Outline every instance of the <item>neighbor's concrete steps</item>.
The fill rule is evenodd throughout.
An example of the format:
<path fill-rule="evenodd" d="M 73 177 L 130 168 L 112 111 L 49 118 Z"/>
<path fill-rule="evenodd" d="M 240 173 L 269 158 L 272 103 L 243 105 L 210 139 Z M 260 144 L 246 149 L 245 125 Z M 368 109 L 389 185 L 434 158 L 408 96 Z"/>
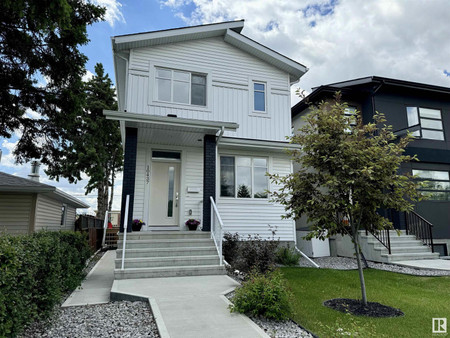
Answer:
<path fill-rule="evenodd" d="M 439 253 L 432 253 L 430 248 L 422 243 L 420 240 L 416 240 L 415 236 L 411 235 L 406 235 L 404 231 L 400 231 L 400 237 L 395 230 L 391 230 L 390 232 L 391 254 L 388 253 L 388 249 L 383 246 L 377 239 L 370 234 L 366 236 L 364 231 L 360 232 L 361 245 L 367 260 L 389 263 L 405 260 L 439 259 Z"/>
<path fill-rule="evenodd" d="M 209 275 L 219 275 L 226 274 L 225 268 L 219 265 L 219 257 L 213 241 L 210 237 L 210 233 L 195 231 L 157 231 L 153 232 L 136 232 L 127 234 L 124 266 L 124 270 L 121 270 L 121 265 L 123 242 L 123 234 L 119 234 L 118 248 L 115 263 L 115 279 L 155 278 L 160 277 L 194 276 Z"/>

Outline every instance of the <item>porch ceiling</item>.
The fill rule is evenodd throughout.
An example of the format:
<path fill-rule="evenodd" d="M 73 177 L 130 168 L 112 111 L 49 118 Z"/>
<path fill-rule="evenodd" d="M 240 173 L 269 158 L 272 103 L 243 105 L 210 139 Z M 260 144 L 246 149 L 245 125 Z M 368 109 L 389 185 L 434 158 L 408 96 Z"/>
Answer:
<path fill-rule="evenodd" d="M 213 134 L 215 133 L 210 129 L 194 128 L 189 128 L 176 126 L 156 125 L 140 123 L 131 127 L 138 127 L 138 142 L 165 145 L 173 145 L 196 146 L 203 146 L 203 138 L 206 133 Z M 125 126 L 131 126 L 128 122 Z"/>

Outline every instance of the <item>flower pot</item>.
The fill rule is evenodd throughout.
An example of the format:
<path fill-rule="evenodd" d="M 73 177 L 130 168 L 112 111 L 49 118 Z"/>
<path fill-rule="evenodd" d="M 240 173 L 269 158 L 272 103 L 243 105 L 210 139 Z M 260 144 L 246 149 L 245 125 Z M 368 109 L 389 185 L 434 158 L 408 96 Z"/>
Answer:
<path fill-rule="evenodd" d="M 193 224 L 189 224 L 187 225 L 190 231 L 196 231 L 198 226 L 199 225 Z"/>
<path fill-rule="evenodd" d="M 134 224 L 133 222 L 132 227 L 132 231 L 140 231 L 142 227 L 142 224 Z"/>

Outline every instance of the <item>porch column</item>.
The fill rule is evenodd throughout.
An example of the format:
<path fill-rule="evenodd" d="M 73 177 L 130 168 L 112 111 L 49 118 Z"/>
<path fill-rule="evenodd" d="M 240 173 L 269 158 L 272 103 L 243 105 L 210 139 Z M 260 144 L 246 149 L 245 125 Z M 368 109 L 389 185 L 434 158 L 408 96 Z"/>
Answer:
<path fill-rule="evenodd" d="M 211 231 L 211 208 L 210 195 L 215 199 L 216 195 L 216 135 L 205 135 L 204 140 L 204 157 L 203 180 L 203 224 L 202 231 Z"/>
<path fill-rule="evenodd" d="M 124 157 L 123 180 L 122 196 L 121 209 L 120 228 L 120 232 L 124 232 L 125 211 L 126 205 L 126 196 L 130 194 L 129 203 L 129 207 L 127 228 L 127 232 L 131 232 L 132 226 L 132 222 L 134 199 L 135 180 L 136 170 L 137 137 L 137 128 L 126 127 L 125 132 L 125 148 Z"/>

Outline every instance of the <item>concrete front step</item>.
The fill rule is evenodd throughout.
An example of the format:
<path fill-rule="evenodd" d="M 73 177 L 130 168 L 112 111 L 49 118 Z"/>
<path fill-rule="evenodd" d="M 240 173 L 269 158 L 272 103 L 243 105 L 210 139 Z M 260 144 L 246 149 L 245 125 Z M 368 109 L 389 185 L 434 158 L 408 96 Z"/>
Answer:
<path fill-rule="evenodd" d="M 131 240 L 127 239 L 126 244 L 126 249 L 151 248 L 165 248 L 188 247 L 205 247 L 209 246 L 214 245 L 214 241 L 211 239 L 205 239 L 201 238 L 199 239 L 195 238 L 193 239 L 143 239 Z M 123 248 L 123 241 L 119 239 L 118 244 L 118 248 Z"/>
<path fill-rule="evenodd" d="M 391 255 L 387 254 L 381 254 L 381 257 L 385 258 L 388 262 L 392 262 L 404 260 L 412 260 L 433 259 L 438 259 L 439 257 L 439 253 L 423 252 L 419 252 L 421 253 L 392 253 Z"/>
<path fill-rule="evenodd" d="M 127 240 L 146 239 L 191 239 L 195 238 L 200 239 L 207 239 L 211 238 L 210 232 L 196 231 L 143 231 L 139 232 L 135 232 L 127 233 Z M 123 233 L 119 233 L 119 239 L 122 240 L 123 238 Z"/>
<path fill-rule="evenodd" d="M 133 258 L 125 258 L 124 265 L 125 269 L 144 268 L 162 267 L 181 266 L 192 266 L 219 265 L 219 258 L 216 252 L 216 255 L 193 256 L 167 257 Z M 118 257 L 115 261 L 115 265 L 116 269 L 120 269 L 122 260 Z"/>
<path fill-rule="evenodd" d="M 224 266 L 214 265 L 208 266 L 180 266 L 164 267 L 144 268 L 124 269 L 126 270 L 115 269 L 114 271 L 115 279 L 126 279 L 149 278 L 170 277 L 193 276 L 218 275 L 225 275 L 226 271 Z"/>
<path fill-rule="evenodd" d="M 399 236 L 395 235 L 391 235 L 390 237 L 390 241 L 393 242 L 415 241 L 418 241 L 415 236 L 411 235 L 405 235 Z M 373 235 L 367 236 L 364 235 L 360 237 L 368 241 L 369 243 L 374 242 L 379 242 L 378 239 L 376 239 Z"/>
<path fill-rule="evenodd" d="M 394 253 L 426 253 L 431 252 L 431 250 L 428 246 L 422 245 L 418 246 L 407 246 L 399 247 L 391 246 L 391 252 Z M 388 249 L 383 246 L 379 245 L 381 246 L 376 246 L 375 245 L 374 250 L 381 251 L 386 251 L 386 253 Z"/>
<path fill-rule="evenodd" d="M 423 245 L 422 241 L 416 240 L 407 240 L 401 241 L 395 240 L 391 240 L 391 247 L 415 247 L 413 246 L 419 247 L 423 246 Z M 372 244 L 376 246 L 382 245 L 379 241 L 375 239 L 376 240 L 371 240 L 366 243 Z"/>
<path fill-rule="evenodd" d="M 185 256 L 192 256 L 213 255 L 217 255 L 217 249 L 213 244 L 212 246 L 198 247 L 183 247 L 161 248 L 148 248 L 130 249 L 126 249 L 125 254 L 126 258 L 133 258 L 156 257 L 162 257 Z M 118 249 L 116 252 L 117 254 L 117 258 L 122 258 L 122 249 Z"/>

